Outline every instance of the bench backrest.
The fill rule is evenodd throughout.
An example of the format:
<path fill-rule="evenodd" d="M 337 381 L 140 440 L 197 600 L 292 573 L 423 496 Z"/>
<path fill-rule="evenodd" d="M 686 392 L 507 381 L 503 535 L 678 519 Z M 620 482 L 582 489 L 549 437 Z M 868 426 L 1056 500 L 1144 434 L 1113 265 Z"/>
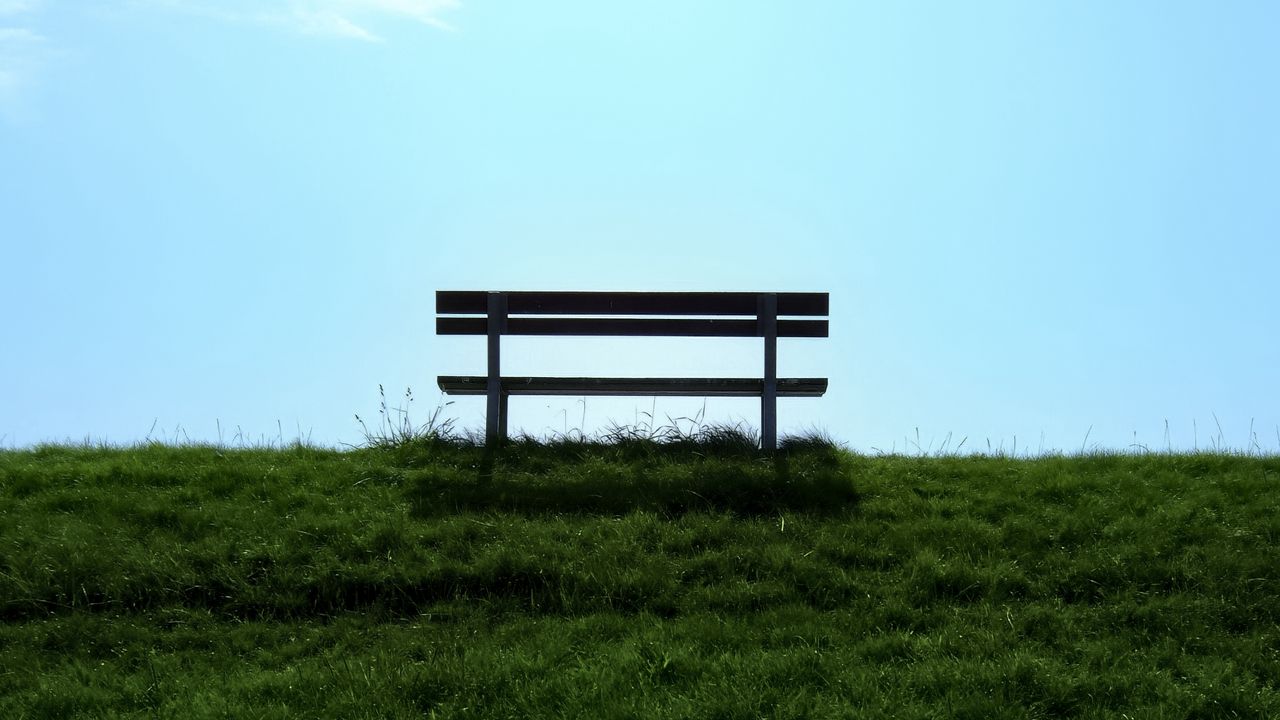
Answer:
<path fill-rule="evenodd" d="M 829 293 L 661 292 L 522 292 L 436 291 L 437 333 L 443 335 L 489 335 L 491 312 L 499 322 L 498 333 L 508 335 L 744 337 L 828 337 Z"/>

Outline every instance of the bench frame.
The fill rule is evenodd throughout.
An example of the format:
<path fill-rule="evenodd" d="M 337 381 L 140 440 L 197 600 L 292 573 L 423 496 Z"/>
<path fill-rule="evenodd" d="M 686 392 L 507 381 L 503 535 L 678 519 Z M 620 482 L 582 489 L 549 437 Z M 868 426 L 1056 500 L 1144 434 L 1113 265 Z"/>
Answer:
<path fill-rule="evenodd" d="M 778 396 L 817 397 L 825 394 L 827 378 L 777 378 L 777 337 L 828 337 L 829 294 L 825 293 L 571 292 L 532 292 L 436 291 L 437 335 L 487 335 L 488 367 L 486 376 L 438 376 L 438 386 L 448 395 L 486 395 L 486 444 L 506 439 L 509 396 L 514 395 L 607 396 L 708 396 L 761 398 L 761 448 L 774 451 L 777 443 L 776 401 Z M 505 377 L 501 375 L 501 338 L 503 334 L 551 336 L 621 336 L 762 337 L 764 370 L 760 378 L 613 378 Z M 780 319 L 779 315 L 807 317 L 824 316 L 820 319 Z"/>

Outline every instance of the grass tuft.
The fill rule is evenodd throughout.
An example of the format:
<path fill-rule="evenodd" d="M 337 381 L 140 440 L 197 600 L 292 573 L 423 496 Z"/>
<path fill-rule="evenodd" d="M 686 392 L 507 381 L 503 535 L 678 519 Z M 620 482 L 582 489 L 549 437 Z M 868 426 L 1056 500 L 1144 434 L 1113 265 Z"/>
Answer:
<path fill-rule="evenodd" d="M 444 416 L 444 412 L 453 402 L 442 402 L 429 414 L 425 422 L 418 424 L 413 421 L 411 411 L 414 399 L 411 387 L 405 389 L 403 405 L 394 407 L 389 406 L 383 386 L 379 384 L 379 420 L 372 429 L 357 413 L 354 417 L 361 428 L 364 441 L 362 446 L 366 448 L 389 449 L 411 448 L 415 446 L 432 446 L 440 443 L 451 444 L 456 442 L 455 420 Z"/>

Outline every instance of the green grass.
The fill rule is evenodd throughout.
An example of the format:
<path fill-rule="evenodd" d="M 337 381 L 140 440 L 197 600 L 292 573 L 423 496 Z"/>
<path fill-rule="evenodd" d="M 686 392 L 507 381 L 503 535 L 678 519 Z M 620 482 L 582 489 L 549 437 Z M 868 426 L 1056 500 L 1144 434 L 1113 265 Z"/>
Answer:
<path fill-rule="evenodd" d="M 1280 717 L 1280 459 L 1220 454 L 1051 457 L 863 457 L 810 441 L 770 459 L 722 437 L 722 442 L 516 443 L 494 456 L 463 443 L 421 442 L 357 451 L 148 446 L 128 449 L 56 447 L 0 452 L 0 717 L 743 717 L 1112 717 L 1121 718 Z"/>

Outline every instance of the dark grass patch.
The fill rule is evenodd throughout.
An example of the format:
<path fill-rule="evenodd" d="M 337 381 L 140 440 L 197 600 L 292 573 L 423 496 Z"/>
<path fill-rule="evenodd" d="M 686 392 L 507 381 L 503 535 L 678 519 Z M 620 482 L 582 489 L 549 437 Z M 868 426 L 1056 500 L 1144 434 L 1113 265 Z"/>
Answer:
<path fill-rule="evenodd" d="M 773 515 L 780 511 L 803 511 L 821 514 L 846 512 L 856 507 L 857 491 L 834 450 L 785 451 L 770 459 L 755 451 L 736 448 L 715 451 L 702 446 L 696 451 L 670 445 L 644 447 L 569 443 L 548 446 L 517 442 L 496 453 L 465 456 L 461 463 L 439 464 L 408 472 L 406 495 L 417 518 L 471 511 L 498 511 L 531 514 L 561 513 L 619 515 L 637 511 L 654 512 L 669 516 L 693 512 L 727 512 L 743 515 Z"/>

